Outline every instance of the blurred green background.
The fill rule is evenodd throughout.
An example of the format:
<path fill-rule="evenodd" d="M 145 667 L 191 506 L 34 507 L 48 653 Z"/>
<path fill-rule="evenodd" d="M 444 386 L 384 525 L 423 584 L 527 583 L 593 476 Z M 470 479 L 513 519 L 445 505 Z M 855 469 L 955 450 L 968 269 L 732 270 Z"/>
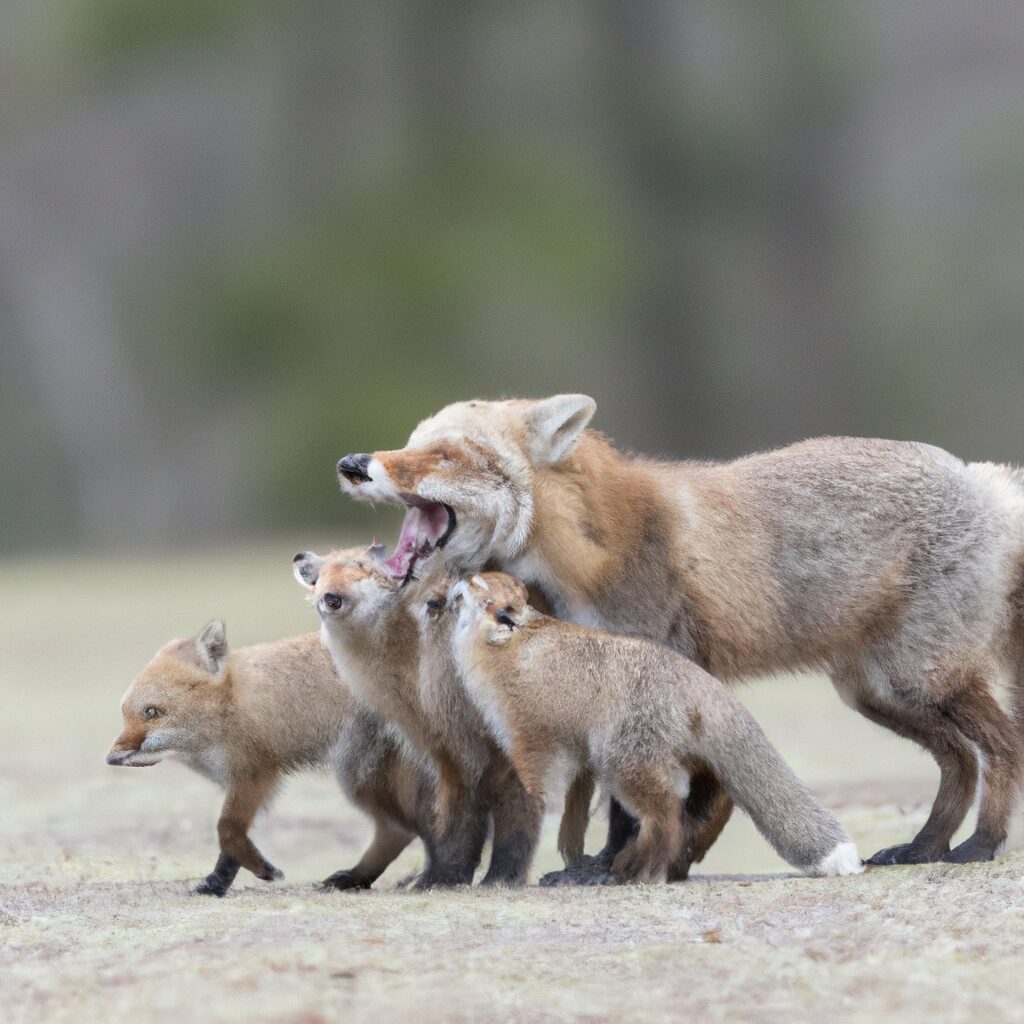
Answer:
<path fill-rule="evenodd" d="M 0 35 L 0 551 L 173 549 L 257 537 L 369 533 L 382 522 L 338 496 L 332 466 L 341 453 L 400 445 L 418 420 L 452 399 L 586 390 L 598 399 L 597 423 L 625 446 L 674 456 L 723 457 L 820 433 L 874 434 L 932 441 L 968 458 L 1019 459 L 1024 453 L 1024 217 L 1024 9 L 1019 4 L 928 0 L 503 3 L 326 2 L 322 0 L 4 0 Z"/>

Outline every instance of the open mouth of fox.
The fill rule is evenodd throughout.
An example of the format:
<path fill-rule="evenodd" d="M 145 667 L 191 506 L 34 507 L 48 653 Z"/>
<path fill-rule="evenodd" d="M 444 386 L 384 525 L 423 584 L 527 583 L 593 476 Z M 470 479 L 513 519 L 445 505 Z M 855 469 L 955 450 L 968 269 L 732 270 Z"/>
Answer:
<path fill-rule="evenodd" d="M 413 578 L 416 564 L 447 544 L 456 529 L 457 517 L 452 507 L 446 504 L 428 501 L 411 494 L 402 493 L 398 496 L 407 509 L 394 553 L 382 563 L 391 575 L 406 580 Z"/>

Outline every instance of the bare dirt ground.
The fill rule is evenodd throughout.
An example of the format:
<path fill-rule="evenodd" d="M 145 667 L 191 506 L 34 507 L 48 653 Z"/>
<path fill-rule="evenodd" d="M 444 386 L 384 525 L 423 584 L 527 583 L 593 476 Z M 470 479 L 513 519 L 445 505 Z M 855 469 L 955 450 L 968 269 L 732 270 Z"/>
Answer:
<path fill-rule="evenodd" d="M 0 1021 L 169 1021 L 568 1021 L 701 1019 L 731 1021 L 1020 1021 L 1024 1016 L 1024 854 L 1011 853 L 993 865 L 889 868 L 846 880 L 794 878 L 739 814 L 693 880 L 683 885 L 609 889 L 408 893 L 393 885 L 420 864 L 420 850 L 411 847 L 370 894 L 323 894 L 311 883 L 356 859 L 369 831 L 325 777 L 297 776 L 256 831 L 256 839 L 287 877 L 270 886 L 242 873 L 237 889 L 221 901 L 190 895 L 190 886 L 213 865 L 218 792 L 177 764 L 133 771 L 107 768 L 102 757 L 119 727 L 118 703 L 130 678 L 164 639 L 192 632 L 214 614 L 226 617 L 231 643 L 253 642 L 314 627 L 314 616 L 289 578 L 289 556 L 310 540 L 299 537 L 262 548 L 129 562 L 35 558 L 0 566 Z M 823 678 L 765 680 L 742 691 L 773 739 L 850 830 L 864 854 L 910 836 L 923 820 L 937 776 L 928 758 L 843 709 Z M 558 866 L 550 817 L 535 873 Z M 598 846 L 605 822 L 595 819 L 590 847 Z"/>

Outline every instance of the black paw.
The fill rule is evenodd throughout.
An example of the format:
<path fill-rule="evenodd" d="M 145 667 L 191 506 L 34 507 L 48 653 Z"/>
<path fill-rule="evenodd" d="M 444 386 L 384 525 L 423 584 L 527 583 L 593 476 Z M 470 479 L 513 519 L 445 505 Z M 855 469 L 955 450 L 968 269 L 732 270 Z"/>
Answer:
<path fill-rule="evenodd" d="M 265 862 L 261 871 L 256 873 L 256 877 L 264 881 L 271 882 L 284 878 L 284 873 L 279 869 L 268 862 Z"/>
<path fill-rule="evenodd" d="M 370 889 L 372 881 L 363 876 L 359 876 L 348 870 L 339 870 L 324 880 L 320 885 L 322 889 L 342 891 L 360 889 Z"/>
<path fill-rule="evenodd" d="M 610 884 L 613 880 L 609 870 L 610 866 L 609 859 L 601 855 L 595 856 L 584 855 L 579 865 L 548 873 L 541 877 L 539 884 L 544 887 L 569 886 L 589 886 Z"/>
<path fill-rule="evenodd" d="M 941 861 L 949 863 L 965 863 L 990 861 L 994 859 L 999 844 L 988 837 L 982 836 L 976 833 L 953 849 L 942 856 Z"/>
<path fill-rule="evenodd" d="M 908 843 L 887 848 L 878 851 L 864 863 L 877 866 L 918 864 L 935 862 L 943 858 L 944 851 L 936 851 L 935 849 Z"/>
<path fill-rule="evenodd" d="M 223 897 L 227 892 L 232 882 L 219 878 L 218 876 L 211 874 L 205 878 L 193 888 L 193 892 L 196 894 L 212 896 L 219 898 Z"/>

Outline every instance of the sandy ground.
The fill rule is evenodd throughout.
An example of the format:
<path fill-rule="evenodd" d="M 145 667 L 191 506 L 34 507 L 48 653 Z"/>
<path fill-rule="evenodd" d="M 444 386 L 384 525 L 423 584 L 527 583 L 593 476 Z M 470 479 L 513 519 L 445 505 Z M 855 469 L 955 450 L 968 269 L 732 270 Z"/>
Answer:
<path fill-rule="evenodd" d="M 242 873 L 236 890 L 222 901 L 190 895 L 190 885 L 213 865 L 218 791 L 177 764 L 136 771 L 106 768 L 102 758 L 119 726 L 118 703 L 130 678 L 165 638 L 190 633 L 215 614 L 226 618 L 231 642 L 241 644 L 313 628 L 314 615 L 289 577 L 290 552 L 309 545 L 309 538 L 288 538 L 269 546 L 132 562 L 36 558 L 0 565 L 0 1014 L 5 1022 L 121 1020 L 172 1021 L 563 1021 L 708 1019 L 733 1021 L 1020 1020 L 1024 1015 L 1024 855 L 1012 853 L 993 865 L 890 868 L 839 881 L 793 878 L 744 818 L 737 815 L 695 878 L 685 885 L 591 890 L 462 891 L 416 895 L 393 887 L 422 860 L 412 847 L 369 894 L 322 894 L 311 883 L 356 860 L 369 831 L 324 776 L 296 776 L 254 835 L 287 878 L 270 886 Z M 924 754 L 865 723 L 838 702 L 825 680 L 811 676 L 764 681 L 743 689 L 744 697 L 790 761 L 844 821 L 864 853 L 910 837 L 925 815 L 937 774 Z M 558 866 L 551 816 L 535 873 Z M 589 847 L 598 846 L 605 822 L 594 820 Z"/>

